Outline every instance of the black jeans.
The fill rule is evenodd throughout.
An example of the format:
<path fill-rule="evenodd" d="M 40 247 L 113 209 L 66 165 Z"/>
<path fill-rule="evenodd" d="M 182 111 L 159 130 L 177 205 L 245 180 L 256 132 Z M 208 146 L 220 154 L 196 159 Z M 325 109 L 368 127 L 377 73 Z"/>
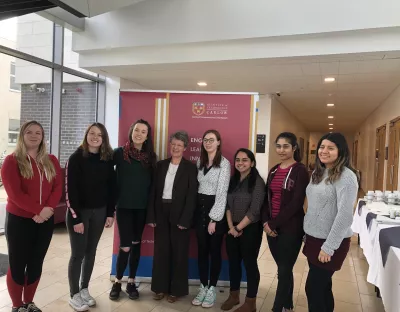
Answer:
<path fill-rule="evenodd" d="M 97 246 L 104 229 L 106 218 L 106 207 L 98 209 L 89 209 L 80 211 L 80 215 L 84 228 L 84 233 L 82 234 L 75 232 L 73 228 L 73 221 L 70 213 L 67 210 L 66 223 L 70 239 L 71 251 L 71 255 L 68 268 L 68 276 L 70 288 L 70 292 L 71 298 L 82 289 L 88 288 L 95 261 Z M 79 281 L 81 277 L 81 284 L 79 288 Z"/>
<path fill-rule="evenodd" d="M 246 271 L 247 281 L 247 298 L 255 298 L 257 295 L 260 279 L 260 275 L 257 260 L 262 239 L 262 234 L 263 230 L 260 221 L 249 225 L 243 230 L 243 234 L 239 237 L 235 238 L 231 235 L 227 235 L 226 240 L 226 245 L 229 262 L 230 286 L 230 291 L 236 291 L 240 289 L 240 284 L 242 276 L 242 268 L 241 264 L 243 260 Z"/>
<path fill-rule="evenodd" d="M 278 237 L 273 237 L 267 236 L 269 247 L 272 255 L 278 267 L 278 285 L 275 299 L 272 311 L 277 312 L 281 312 L 283 308 L 289 309 L 293 309 L 293 291 L 294 287 L 293 268 L 296 262 L 302 243 L 303 234 L 281 233 L 278 230 Z"/>
<path fill-rule="evenodd" d="M 211 235 L 208 233 L 208 229 L 209 228 L 205 227 L 201 229 L 203 230 L 197 229 L 198 257 L 198 266 L 201 284 L 205 286 L 209 285 L 215 287 L 218 281 L 221 269 L 222 264 L 222 260 L 221 251 L 224 234 L 219 234 L 215 233 Z M 211 263 L 211 269 L 210 266 L 210 261 Z"/>
<path fill-rule="evenodd" d="M 39 224 L 35 222 L 30 218 L 26 218 L 14 215 L 14 214 L 7 212 L 5 226 L 5 233 L 8 245 L 9 263 L 9 269 L 7 281 L 8 290 L 14 307 L 18 307 L 22 305 L 22 298 L 25 303 L 32 302 L 41 276 L 44 259 L 50 244 L 54 227 L 54 219 L 52 216 L 49 220 Z"/>
<path fill-rule="evenodd" d="M 320 267 L 314 265 L 308 262 L 309 266 L 309 271 L 307 279 L 305 288 L 308 302 L 309 312 L 334 312 L 334 299 L 332 291 L 332 278 L 334 271 L 327 270 Z"/>
<path fill-rule="evenodd" d="M 140 259 L 142 235 L 143 233 L 146 221 L 146 210 L 142 209 L 116 209 L 116 217 L 120 239 L 120 247 L 117 259 L 116 270 L 116 278 L 121 281 L 129 259 L 129 278 L 135 279 Z M 128 247 L 131 249 L 127 252 L 121 248 Z"/>

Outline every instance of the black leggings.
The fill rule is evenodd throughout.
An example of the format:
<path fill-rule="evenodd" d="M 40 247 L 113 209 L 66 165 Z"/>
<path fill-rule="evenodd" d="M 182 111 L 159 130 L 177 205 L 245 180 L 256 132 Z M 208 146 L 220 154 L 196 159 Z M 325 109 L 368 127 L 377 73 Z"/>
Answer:
<path fill-rule="evenodd" d="M 43 263 L 52 237 L 54 226 L 54 219 L 52 216 L 49 220 L 39 224 L 29 218 L 20 217 L 7 212 L 5 228 L 5 233 L 8 245 L 9 263 L 9 269 L 7 275 L 7 287 L 14 307 L 19 307 L 26 303 L 32 302 L 41 276 Z"/>
<path fill-rule="evenodd" d="M 135 279 L 140 259 L 142 235 L 145 226 L 146 218 L 146 210 L 138 209 L 116 209 L 116 216 L 120 240 L 120 249 L 118 255 L 116 266 L 116 279 L 121 280 L 123 276 L 129 260 L 129 278 Z M 128 246 L 131 249 L 127 252 L 121 249 Z"/>
<path fill-rule="evenodd" d="M 309 271 L 307 279 L 305 288 L 310 312 L 334 312 L 334 297 L 332 291 L 332 278 L 334 271 L 324 269 L 313 264 L 308 261 L 309 267 Z"/>

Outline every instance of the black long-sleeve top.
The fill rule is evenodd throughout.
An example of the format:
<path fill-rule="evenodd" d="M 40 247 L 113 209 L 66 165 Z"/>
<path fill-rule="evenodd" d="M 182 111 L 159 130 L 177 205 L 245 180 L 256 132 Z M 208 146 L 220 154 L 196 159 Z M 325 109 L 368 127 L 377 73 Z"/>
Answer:
<path fill-rule="evenodd" d="M 66 166 L 66 197 L 68 212 L 73 216 L 73 224 L 78 224 L 82 222 L 80 218 L 80 211 L 86 209 L 98 209 L 103 207 L 107 207 L 107 217 L 112 217 L 115 211 L 116 175 L 114 169 L 114 165 L 112 160 L 106 161 L 101 160 L 99 152 L 96 154 L 88 153 L 84 155 L 83 150 L 80 148 L 72 154 L 69 159 Z"/>

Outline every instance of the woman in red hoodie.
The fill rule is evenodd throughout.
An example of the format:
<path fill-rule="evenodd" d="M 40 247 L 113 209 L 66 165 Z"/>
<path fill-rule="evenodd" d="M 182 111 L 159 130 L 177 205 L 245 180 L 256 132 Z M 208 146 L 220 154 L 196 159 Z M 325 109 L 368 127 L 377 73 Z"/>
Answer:
<path fill-rule="evenodd" d="M 1 175 L 8 198 L 8 202 L 6 207 L 7 213 L 5 232 L 8 245 L 9 263 L 9 269 L 7 275 L 7 286 L 13 305 L 12 312 L 40 312 L 41 310 L 32 302 L 41 276 L 43 262 L 52 237 L 54 223 L 53 212 L 59 202 L 62 194 L 62 182 L 60 165 L 55 156 L 47 154 L 43 128 L 37 121 L 31 121 L 26 123 L 21 127 L 16 148 L 13 154 L 7 156 L 1 169 Z"/>
<path fill-rule="evenodd" d="M 266 187 L 266 199 L 262 214 L 264 230 L 267 234 L 268 243 L 272 255 L 278 267 L 278 284 L 272 312 L 292 311 L 293 307 L 293 289 L 294 285 L 293 274 L 293 268 L 298 256 L 302 243 L 302 239 L 304 234 L 303 227 L 304 213 L 303 206 L 306 194 L 306 188 L 309 182 L 309 176 L 306 168 L 301 162 L 301 156 L 299 147 L 296 136 L 292 133 L 281 133 L 276 140 L 276 150 L 281 162 L 272 168 L 269 174 Z"/>

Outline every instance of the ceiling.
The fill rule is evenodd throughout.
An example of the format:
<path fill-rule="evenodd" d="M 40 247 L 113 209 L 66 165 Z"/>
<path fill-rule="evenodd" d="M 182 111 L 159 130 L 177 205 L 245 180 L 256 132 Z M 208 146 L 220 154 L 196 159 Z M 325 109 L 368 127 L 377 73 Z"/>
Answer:
<path fill-rule="evenodd" d="M 10 18 L 19 16 L 44 10 L 56 7 L 56 5 L 46 0 L 2 0 L 0 3 L 0 20 L 4 20 Z"/>
<path fill-rule="evenodd" d="M 311 131 L 327 131 L 329 122 L 334 123 L 334 130 L 346 132 L 356 130 L 361 123 L 388 97 L 400 83 L 400 52 L 374 53 L 323 56 L 292 58 L 248 60 L 213 62 L 148 65 L 104 67 L 101 71 L 132 81 L 146 89 L 167 90 L 187 90 L 249 92 L 258 92 L 263 94 L 280 93 L 279 101 Z M 197 87 L 197 81 L 206 81 L 209 85 L 204 88 Z M 332 83 L 323 82 L 325 77 L 333 77 L 337 80 Z M 326 103 L 334 103 L 336 107 L 328 108 Z M 327 119 L 328 115 L 334 115 L 333 121 Z M 91 68 L 99 72 L 99 68 Z"/>

